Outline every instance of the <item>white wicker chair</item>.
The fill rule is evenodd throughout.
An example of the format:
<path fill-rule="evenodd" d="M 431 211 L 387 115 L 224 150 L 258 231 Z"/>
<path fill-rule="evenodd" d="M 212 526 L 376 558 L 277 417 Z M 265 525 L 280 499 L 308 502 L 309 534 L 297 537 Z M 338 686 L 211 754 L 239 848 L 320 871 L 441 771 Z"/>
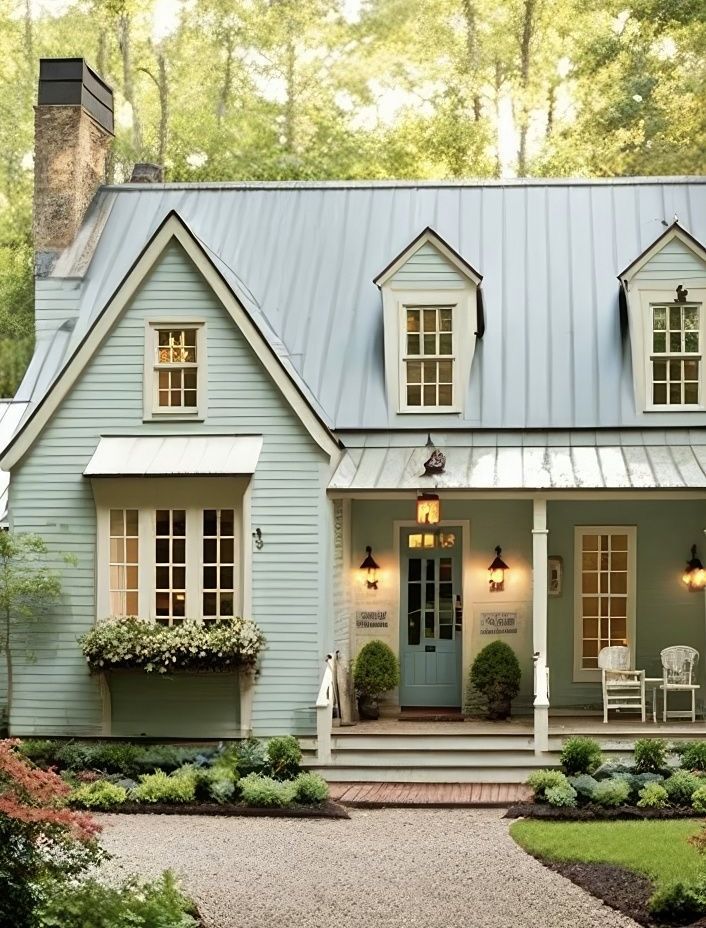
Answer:
<path fill-rule="evenodd" d="M 608 713 L 610 709 L 625 710 L 639 710 L 644 724 L 646 717 L 645 692 L 645 671 L 633 669 L 630 649 L 625 646 L 612 646 L 601 649 L 598 656 L 598 665 L 602 672 L 602 682 L 604 717 L 604 723 L 608 723 Z"/>
<path fill-rule="evenodd" d="M 660 688 L 663 694 L 663 722 L 667 721 L 668 717 L 677 718 L 690 718 L 693 723 L 696 718 L 695 703 L 696 691 L 701 687 L 694 682 L 700 653 L 694 648 L 687 646 L 671 646 L 661 651 L 661 659 L 663 670 L 663 682 Z M 667 698 L 669 692 L 691 692 L 691 711 L 668 711 Z"/>

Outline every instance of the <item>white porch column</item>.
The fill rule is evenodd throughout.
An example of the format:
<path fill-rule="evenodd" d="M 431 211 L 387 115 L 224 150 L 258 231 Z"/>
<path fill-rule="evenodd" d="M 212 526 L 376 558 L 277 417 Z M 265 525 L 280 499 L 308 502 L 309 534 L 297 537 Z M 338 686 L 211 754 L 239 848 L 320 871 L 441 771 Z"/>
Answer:
<path fill-rule="evenodd" d="M 548 558 L 546 498 L 533 498 L 533 638 L 534 666 L 534 736 L 535 754 L 547 751 L 549 746 L 548 733 L 549 690 L 548 685 L 547 650 L 547 594 Z"/>

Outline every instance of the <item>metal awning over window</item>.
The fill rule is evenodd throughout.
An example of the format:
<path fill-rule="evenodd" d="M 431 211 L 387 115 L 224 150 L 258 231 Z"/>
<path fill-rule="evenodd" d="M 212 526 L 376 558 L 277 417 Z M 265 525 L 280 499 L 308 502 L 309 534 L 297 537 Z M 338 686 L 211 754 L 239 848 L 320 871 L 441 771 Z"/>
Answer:
<path fill-rule="evenodd" d="M 418 490 L 426 488 L 486 490 L 591 489 L 706 489 L 706 444 L 690 443 L 664 445 L 626 444 L 594 444 L 568 445 L 538 444 L 532 445 L 509 445 L 439 446 L 447 458 L 443 474 L 424 478 L 424 462 L 429 456 L 429 447 L 370 447 L 349 449 L 344 454 L 329 484 L 329 491 L 384 490 Z"/>
<path fill-rule="evenodd" d="M 254 474 L 264 439 L 259 435 L 238 436 L 216 435 L 201 436 L 177 436 L 101 437 L 97 448 L 84 471 L 84 476 L 93 477 L 124 476 L 145 477 L 168 476 L 229 476 Z"/>

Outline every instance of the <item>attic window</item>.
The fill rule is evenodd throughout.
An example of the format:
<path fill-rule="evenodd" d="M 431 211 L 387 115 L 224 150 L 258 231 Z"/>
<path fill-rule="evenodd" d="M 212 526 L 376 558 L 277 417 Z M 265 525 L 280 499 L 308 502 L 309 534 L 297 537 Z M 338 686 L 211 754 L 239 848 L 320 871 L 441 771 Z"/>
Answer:
<path fill-rule="evenodd" d="M 150 390 L 146 389 L 145 418 L 155 418 L 181 416 L 202 418 L 203 396 L 206 369 L 204 355 L 205 344 L 203 324 L 173 325 L 152 323 L 148 328 L 147 337 L 149 346 L 146 359 L 145 384 L 151 383 Z"/>
<path fill-rule="evenodd" d="M 406 402 L 408 407 L 432 408 L 453 406 L 454 363 L 453 350 L 453 306 L 406 306 L 406 354 L 404 354 Z"/>
<path fill-rule="evenodd" d="M 699 305 L 680 303 L 666 303 L 651 305 L 651 357 L 652 401 L 655 406 L 681 406 L 698 405 L 700 401 L 701 360 L 700 309 Z"/>

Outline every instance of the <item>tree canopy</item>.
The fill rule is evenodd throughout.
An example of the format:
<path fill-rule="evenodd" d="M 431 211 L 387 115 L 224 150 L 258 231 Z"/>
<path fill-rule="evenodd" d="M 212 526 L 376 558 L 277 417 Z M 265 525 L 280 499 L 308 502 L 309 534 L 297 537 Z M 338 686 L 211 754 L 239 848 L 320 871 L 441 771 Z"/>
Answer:
<path fill-rule="evenodd" d="M 582 176 L 705 173 L 706 157 L 706 24 L 702 0 L 635 0 L 630 7 L 611 0 L 225 0 L 0 0 L 0 395 L 12 395 L 31 352 L 33 328 L 30 233 L 33 112 L 40 56 L 83 56 L 115 90 L 116 133 L 111 170 L 116 181 L 126 180 L 135 161 L 164 163 L 167 179 L 174 181 Z"/>

